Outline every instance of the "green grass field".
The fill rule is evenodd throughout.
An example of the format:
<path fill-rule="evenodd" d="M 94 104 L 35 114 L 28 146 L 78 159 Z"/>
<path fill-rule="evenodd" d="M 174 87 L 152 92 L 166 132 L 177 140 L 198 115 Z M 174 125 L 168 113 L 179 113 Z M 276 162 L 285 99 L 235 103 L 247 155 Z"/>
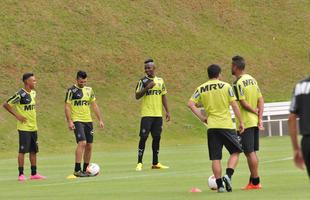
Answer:
<path fill-rule="evenodd" d="M 260 160 L 260 171 L 262 182 L 264 189 L 257 191 L 243 191 L 239 189 L 246 184 L 248 180 L 248 170 L 244 156 L 242 155 L 233 179 L 233 185 L 234 189 L 233 193 L 218 194 L 212 191 L 207 188 L 207 179 L 211 172 L 207 148 L 205 141 L 201 140 L 199 144 L 191 145 L 164 145 L 161 150 L 160 160 L 171 167 L 169 170 L 150 170 L 151 151 L 149 142 L 146 152 L 143 172 L 135 172 L 136 153 L 135 148 L 125 149 L 120 148 L 112 151 L 105 151 L 104 147 L 96 150 L 93 161 L 99 163 L 101 167 L 101 173 L 98 177 L 71 180 L 67 180 L 66 176 L 70 174 L 72 169 L 73 154 L 62 154 L 61 152 L 53 155 L 44 153 L 40 154 L 39 161 L 39 168 L 41 173 L 49 177 L 47 180 L 37 181 L 27 181 L 21 184 L 17 180 L 16 159 L 2 159 L 0 162 L 1 173 L 0 182 L 0 199 L 70 199 L 74 200 L 79 199 L 167 199 L 171 200 L 188 199 L 192 200 L 205 199 L 237 199 L 241 200 L 252 199 L 291 199 L 310 199 L 309 186 L 309 182 L 305 171 L 301 171 L 295 168 L 291 159 L 291 154 L 290 142 L 288 137 L 261 138 L 261 150 L 259 154 Z M 188 193 L 192 187 L 197 187 L 201 189 L 203 193 Z M 228 155 L 225 150 L 225 161 Z"/>

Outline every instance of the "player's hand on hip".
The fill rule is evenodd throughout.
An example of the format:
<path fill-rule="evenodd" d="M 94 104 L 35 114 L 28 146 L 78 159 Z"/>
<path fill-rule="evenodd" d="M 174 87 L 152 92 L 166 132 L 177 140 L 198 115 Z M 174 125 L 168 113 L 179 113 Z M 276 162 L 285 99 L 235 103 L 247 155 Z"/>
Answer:
<path fill-rule="evenodd" d="M 294 151 L 294 161 L 296 166 L 301 169 L 304 169 L 304 161 L 302 153 L 300 147 L 299 149 Z"/>
<path fill-rule="evenodd" d="M 244 124 L 242 123 L 240 123 L 239 128 L 239 132 L 241 135 L 244 131 Z"/>
<path fill-rule="evenodd" d="M 99 121 L 99 126 L 100 128 L 104 128 L 104 122 L 103 121 Z"/>
<path fill-rule="evenodd" d="M 75 128 L 75 126 L 73 122 L 71 120 L 69 123 L 68 121 L 68 126 L 69 130 L 74 130 Z"/>
<path fill-rule="evenodd" d="M 27 121 L 27 118 L 21 115 L 16 115 L 16 119 L 21 122 L 24 123 L 28 122 Z"/>
<path fill-rule="evenodd" d="M 146 88 L 149 89 L 153 88 L 156 84 L 154 83 L 156 82 L 152 81 L 151 82 L 147 84 Z"/>
<path fill-rule="evenodd" d="M 166 112 L 166 116 L 164 117 L 166 117 L 166 121 L 169 122 L 170 120 L 170 113 L 168 112 Z"/>

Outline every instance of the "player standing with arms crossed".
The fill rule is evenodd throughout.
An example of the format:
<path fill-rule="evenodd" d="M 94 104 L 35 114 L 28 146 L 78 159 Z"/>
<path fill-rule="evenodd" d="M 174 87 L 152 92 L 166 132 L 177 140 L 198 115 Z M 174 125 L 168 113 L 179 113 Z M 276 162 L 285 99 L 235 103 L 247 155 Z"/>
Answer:
<path fill-rule="evenodd" d="M 228 192 L 232 192 L 232 187 L 231 182 L 235 167 L 237 165 L 240 152 L 242 152 L 242 148 L 238 140 L 238 136 L 234 127 L 229 108 L 231 105 L 236 117 L 241 122 L 238 127 L 240 132 L 242 133 L 244 129 L 240 114 L 240 113 L 232 87 L 227 83 L 220 80 L 221 69 L 217 64 L 213 64 L 208 67 L 208 73 L 209 81 L 199 86 L 194 93 L 188 102 L 188 106 L 195 115 L 204 123 L 208 124 L 208 134 L 207 132 L 208 141 L 209 157 L 212 162 L 212 170 L 215 177 L 219 193 L 225 192 L 223 181 L 225 182 L 225 187 Z M 221 166 L 222 152 L 223 144 L 230 154 L 225 174 L 222 179 L 222 168 Z M 196 104 L 203 104 L 207 117 L 203 116 Z"/>
<path fill-rule="evenodd" d="M 248 165 L 250 172 L 250 176 L 249 183 L 242 189 L 246 190 L 255 189 L 261 189 L 260 178 L 258 172 L 258 158 L 256 153 L 259 149 L 259 130 L 264 130 L 263 123 L 263 118 L 264 100 L 263 98 L 256 80 L 250 75 L 245 73 L 245 61 L 243 57 L 239 56 L 234 56 L 232 59 L 232 65 L 231 69 L 232 73 L 236 78 L 235 83 L 234 81 L 233 86 L 244 124 L 245 128 L 244 133 L 240 134 L 241 138 L 241 142 L 245 156 L 246 156 Z M 240 121 L 236 120 L 237 127 Z"/>
<path fill-rule="evenodd" d="M 79 177 L 86 177 L 91 176 L 85 172 L 91 160 L 92 151 L 93 135 L 94 134 L 91 114 L 90 107 L 91 106 L 99 122 L 99 127 L 104 129 L 104 124 L 103 119 L 101 116 L 100 110 L 96 102 L 96 98 L 94 92 L 92 88 L 86 85 L 87 81 L 87 73 L 83 71 L 78 71 L 76 78 L 76 84 L 69 88 L 66 94 L 65 101 L 65 113 L 69 129 L 74 131 L 77 143 L 77 147 L 75 153 L 75 159 L 74 176 Z M 83 167 L 82 171 L 81 166 L 82 156 L 84 162 Z"/>
<path fill-rule="evenodd" d="M 24 88 L 8 99 L 2 106 L 17 119 L 17 128 L 19 135 L 19 143 L 18 166 L 19 173 L 18 180 L 21 181 L 25 181 L 26 179 L 24 172 L 24 161 L 25 153 L 29 153 L 29 158 L 31 165 L 31 173 L 30 180 L 39 179 L 44 179 L 47 178 L 37 173 L 37 158 L 38 148 L 37 137 L 38 139 L 37 133 L 38 127 L 37 129 L 36 110 L 36 100 L 35 102 L 36 94 L 35 90 L 36 81 L 35 77 L 33 73 L 25 73 L 22 78 L 24 84 Z"/>
<path fill-rule="evenodd" d="M 170 167 L 165 166 L 158 162 L 158 156 L 159 152 L 161 135 L 163 123 L 162 116 L 162 110 L 164 106 L 166 114 L 166 121 L 170 121 L 170 115 L 166 96 L 167 92 L 165 84 L 163 79 L 159 77 L 155 76 L 155 65 L 153 59 L 149 59 L 144 62 L 144 67 L 146 76 L 141 79 L 138 83 L 136 89 L 135 96 L 137 100 L 142 99 L 141 117 L 140 130 L 140 139 L 138 149 L 138 163 L 136 167 L 136 171 L 141 171 L 143 166 L 143 156 L 147 139 L 150 131 L 153 139 L 152 144 L 153 156 L 152 169 L 166 169 Z"/>
<path fill-rule="evenodd" d="M 289 118 L 289 128 L 293 149 L 294 157 L 294 161 L 297 167 L 303 169 L 305 163 L 309 177 L 310 179 L 310 76 L 306 79 L 301 81 L 296 85 L 292 95 Z M 300 134 L 302 135 L 301 146 L 298 144 L 297 133 L 297 119 L 299 116 L 299 124 Z"/>

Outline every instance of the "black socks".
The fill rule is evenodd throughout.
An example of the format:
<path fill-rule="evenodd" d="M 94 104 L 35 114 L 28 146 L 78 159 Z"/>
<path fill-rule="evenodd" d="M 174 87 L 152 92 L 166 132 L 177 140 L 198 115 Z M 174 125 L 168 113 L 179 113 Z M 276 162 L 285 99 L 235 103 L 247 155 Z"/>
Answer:
<path fill-rule="evenodd" d="M 138 153 L 138 163 L 142 163 L 144 151 L 145 149 L 145 145 L 147 138 L 148 137 L 140 137 Z"/>
<path fill-rule="evenodd" d="M 31 175 L 36 175 L 37 171 L 37 167 L 35 166 L 31 166 Z"/>
<path fill-rule="evenodd" d="M 226 173 L 231 180 L 232 178 L 232 177 L 234 173 L 234 169 L 230 168 L 226 168 Z"/>
<path fill-rule="evenodd" d="M 260 178 L 259 177 L 255 178 L 250 177 L 250 182 L 254 185 L 258 185 L 260 182 Z"/>
<path fill-rule="evenodd" d="M 83 172 L 86 172 L 87 166 L 88 168 L 89 163 L 84 163 L 83 166 Z"/>
<path fill-rule="evenodd" d="M 77 172 L 81 170 L 81 163 L 75 163 L 75 167 L 74 171 Z"/>
<path fill-rule="evenodd" d="M 24 174 L 24 167 L 18 167 L 19 175 L 19 176 L 23 174 Z"/>
<path fill-rule="evenodd" d="M 223 182 L 222 178 L 218 178 L 220 179 L 216 179 L 216 183 L 218 188 L 223 187 L 225 186 L 223 186 Z"/>
<path fill-rule="evenodd" d="M 158 156 L 160 144 L 160 141 L 161 137 L 159 136 L 155 137 L 153 137 L 152 145 L 153 155 L 153 165 L 157 165 L 158 163 Z"/>

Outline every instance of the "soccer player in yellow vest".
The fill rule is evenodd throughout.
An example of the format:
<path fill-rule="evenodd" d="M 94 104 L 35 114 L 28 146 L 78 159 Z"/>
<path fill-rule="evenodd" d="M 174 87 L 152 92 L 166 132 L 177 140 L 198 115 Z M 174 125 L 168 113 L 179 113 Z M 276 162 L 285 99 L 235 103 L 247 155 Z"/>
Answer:
<path fill-rule="evenodd" d="M 231 117 L 229 106 L 231 106 L 234 112 L 236 117 L 240 122 L 238 128 L 241 133 L 243 132 L 243 124 L 241 118 L 240 113 L 232 87 L 227 83 L 220 80 L 221 67 L 215 64 L 213 64 L 208 67 L 208 74 L 209 80 L 198 87 L 188 102 L 188 106 L 191 110 L 200 120 L 208 125 L 208 134 L 207 132 L 208 141 L 209 157 L 212 162 L 212 168 L 218 188 L 219 193 L 225 192 L 223 181 L 225 182 L 226 192 L 232 192 L 232 177 L 235 168 L 238 162 L 239 155 L 242 150 L 241 144 L 239 142 L 238 136 Z M 222 151 L 223 145 L 229 151 L 230 155 L 226 169 L 226 173 L 222 178 L 222 166 L 221 168 Z M 203 116 L 197 104 L 202 104 L 206 112 L 207 116 Z"/>
<path fill-rule="evenodd" d="M 77 144 L 77 147 L 75 153 L 75 159 L 74 176 L 79 177 L 86 177 L 90 176 L 86 171 L 91 159 L 93 138 L 94 136 L 94 132 L 90 108 L 91 106 L 99 122 L 99 127 L 104 129 L 104 124 L 103 119 L 101 115 L 100 110 L 96 102 L 95 94 L 92 88 L 86 85 L 87 81 L 87 73 L 83 71 L 78 71 L 76 78 L 76 84 L 69 88 L 66 95 L 65 100 L 65 113 L 69 129 L 74 131 Z M 81 166 L 82 156 L 84 162 L 83 167 L 82 171 Z"/>
<path fill-rule="evenodd" d="M 47 178 L 37 173 L 37 158 L 38 148 L 37 137 L 38 139 L 37 133 L 38 127 L 37 129 L 36 110 L 36 100 L 35 102 L 36 94 L 35 90 L 36 81 L 35 77 L 33 73 L 25 73 L 22 78 L 23 84 L 24 82 L 24 87 L 7 100 L 2 106 L 17 119 L 17 128 L 19 135 L 19 143 L 18 166 L 19 173 L 18 180 L 21 181 L 25 181 L 26 179 L 24 172 L 24 159 L 25 153 L 29 153 L 29 158 L 31 165 L 31 174 L 30 179 L 44 179 Z"/>
<path fill-rule="evenodd" d="M 243 189 L 247 190 L 252 189 L 260 189 L 261 187 L 260 180 L 258 172 L 258 158 L 256 153 L 259 149 L 259 129 L 263 130 L 263 119 L 264 100 L 263 98 L 257 82 L 253 77 L 245 73 L 245 61 L 243 57 L 239 56 L 234 56 L 232 59 L 232 73 L 236 78 L 235 83 L 234 81 L 233 86 L 237 100 L 241 113 L 242 118 L 245 126 L 245 130 L 243 134 L 241 134 L 241 143 L 245 154 L 247 159 L 248 165 L 250 172 L 250 176 L 249 183 Z M 236 124 L 240 123 L 237 119 Z"/>
<path fill-rule="evenodd" d="M 153 139 L 152 144 L 153 156 L 152 169 L 166 169 L 170 167 L 165 166 L 158 162 L 158 158 L 160 143 L 163 122 L 162 117 L 162 111 L 164 107 L 166 113 L 165 115 L 166 121 L 170 121 L 170 115 L 167 102 L 167 92 L 165 84 L 163 79 L 159 77 L 155 76 L 155 65 L 153 59 L 149 59 L 144 62 L 144 67 L 146 76 L 140 79 L 136 87 L 135 95 L 137 100 L 142 99 L 141 115 L 140 132 L 140 139 L 138 149 L 138 163 L 135 171 L 141 171 L 143 166 L 143 156 L 145 148 L 145 144 L 150 131 Z"/>

